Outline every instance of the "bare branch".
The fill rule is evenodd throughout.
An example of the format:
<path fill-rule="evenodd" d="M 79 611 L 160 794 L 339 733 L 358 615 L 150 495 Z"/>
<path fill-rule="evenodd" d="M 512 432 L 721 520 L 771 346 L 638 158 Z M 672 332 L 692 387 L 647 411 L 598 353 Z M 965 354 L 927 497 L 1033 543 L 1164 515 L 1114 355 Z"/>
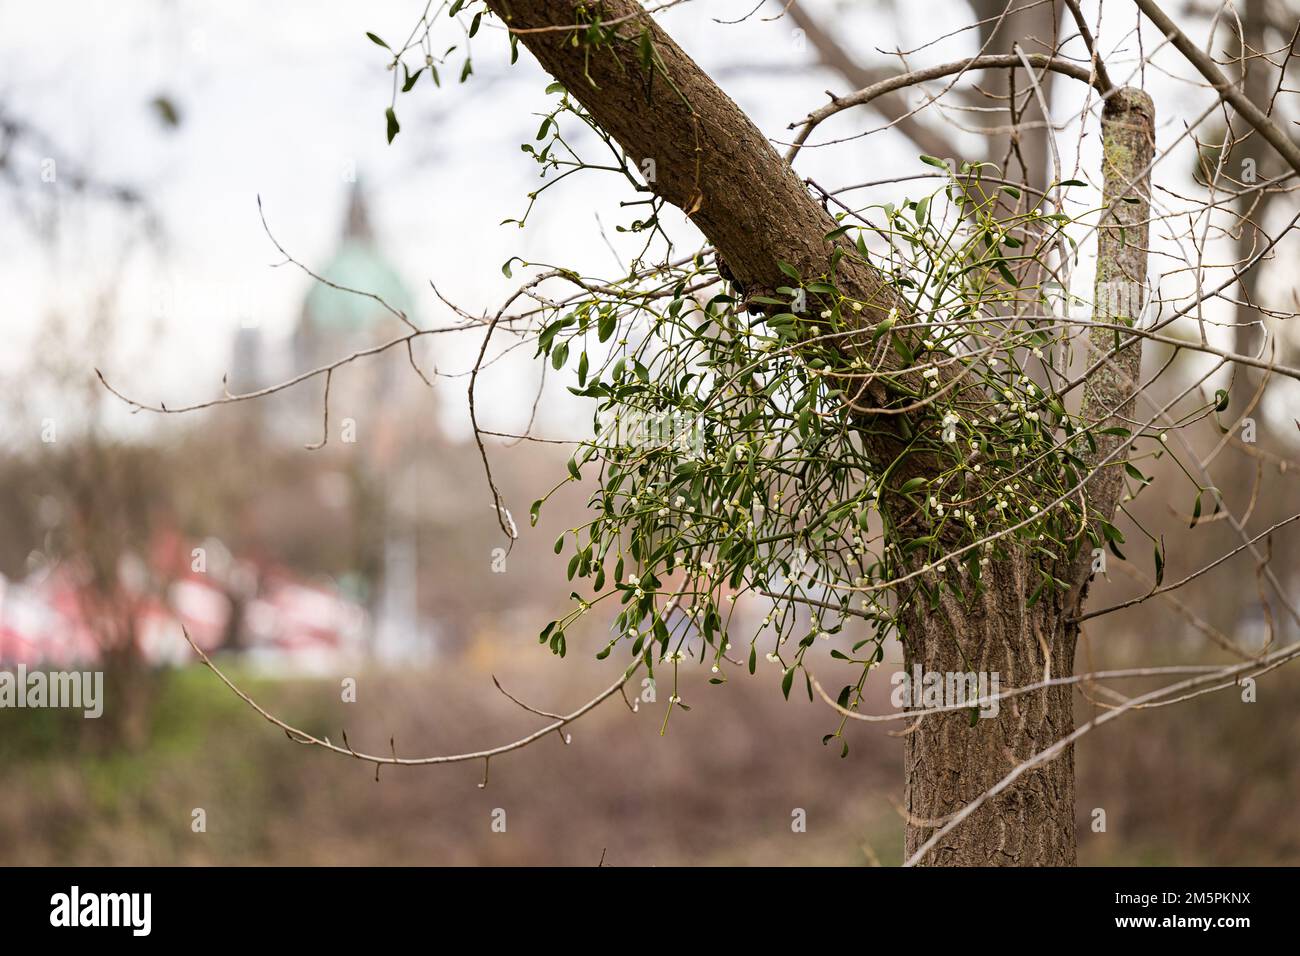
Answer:
<path fill-rule="evenodd" d="M 1286 161 L 1296 173 L 1300 175 L 1300 147 L 1289 137 L 1231 81 L 1227 78 L 1208 55 L 1198 47 L 1179 29 L 1154 0 L 1133 0 L 1139 9 L 1159 29 L 1210 84 L 1220 96 L 1232 106 Z"/>
<path fill-rule="evenodd" d="M 183 635 L 202 663 L 206 666 L 233 692 L 268 722 L 281 729 L 294 742 L 324 749 L 332 753 L 379 765 L 418 766 L 458 763 L 482 760 L 521 749 L 572 723 L 621 690 L 639 668 L 640 661 L 634 663 L 619 680 L 567 715 L 560 716 L 547 726 L 514 741 L 486 749 L 458 754 L 415 757 L 397 757 L 395 751 L 390 755 L 376 755 L 358 751 L 348 746 L 341 747 L 324 738 L 319 738 L 287 723 L 265 709 L 230 680 L 195 643 L 183 627 Z"/>

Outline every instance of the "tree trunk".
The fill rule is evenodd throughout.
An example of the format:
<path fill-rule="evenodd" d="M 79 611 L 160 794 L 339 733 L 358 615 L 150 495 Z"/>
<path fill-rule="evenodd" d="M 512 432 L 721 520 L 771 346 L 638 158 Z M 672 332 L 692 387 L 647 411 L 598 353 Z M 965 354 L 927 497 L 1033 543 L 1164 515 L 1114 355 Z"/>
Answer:
<path fill-rule="evenodd" d="M 791 263 L 810 280 L 831 272 L 832 245 L 824 238 L 836 225 L 744 113 L 637 4 L 631 0 L 486 0 L 548 72 L 561 82 L 640 167 L 643 159 L 654 159 L 653 190 L 689 215 L 750 294 L 767 294 L 788 282 L 777 262 Z M 978 597 L 955 580 L 945 595 L 938 610 L 911 608 L 901 621 L 907 664 L 938 672 L 997 671 L 1003 690 L 1071 672 L 1076 634 L 1069 620 L 1085 592 L 1090 555 L 1061 556 L 1051 573 L 1076 585 L 1069 593 L 1044 592 L 1032 607 L 1029 600 L 1040 579 L 1030 553 L 1009 542 L 1010 557 L 992 561 Z M 918 848 L 947 815 L 966 806 L 1023 761 L 1072 731 L 1070 689 L 1055 688 L 1004 702 L 997 717 L 975 722 L 965 712 L 928 716 L 907 738 L 908 852 Z M 1067 865 L 1075 862 L 1073 759 L 1070 752 L 1023 777 L 945 837 L 923 862 L 944 865 Z M 1109 99 L 1105 115 L 1107 212 L 1100 232 L 1100 278 L 1140 281 L 1145 277 L 1147 188 L 1139 179 L 1151 157 L 1151 105 L 1144 93 L 1127 89 Z M 869 304 L 858 316 L 867 333 L 894 307 L 905 321 L 908 308 L 875 268 L 846 256 L 835 273 L 842 293 Z M 1131 347 L 1085 390 L 1084 407 L 1103 423 L 1130 412 L 1140 347 Z M 871 418 L 863 437 L 876 459 L 891 463 L 902 447 L 894 432 L 901 415 Z M 1115 509 L 1119 464 L 1088 484 L 1091 514 L 1109 517 Z M 571 25 L 597 19 L 614 31 L 592 48 L 579 41 Z M 891 473 L 891 485 L 937 464 L 915 453 Z M 1116 449 L 1116 438 L 1098 437 L 1098 460 Z M 916 419 L 913 427 L 937 428 L 935 420 Z M 1114 333 L 1093 337 L 1108 350 Z M 1119 200 L 1133 184 L 1132 203 Z"/>
<path fill-rule="evenodd" d="M 907 673 L 950 675 L 972 673 L 997 676 L 997 689 L 1005 690 L 1072 673 L 1077 627 L 1065 623 L 1065 595 L 1045 590 L 1036 605 L 1027 604 L 1040 579 L 1033 565 L 1021 554 L 1002 561 L 992 561 L 983 577 L 986 589 L 979 597 L 961 599 L 945 588 L 937 610 L 916 609 L 905 617 L 904 658 Z M 1015 767 L 1074 731 L 1071 686 L 1059 686 L 1001 701 L 996 713 L 962 710 L 924 717 L 905 737 L 906 858 L 911 858 L 948 818 L 985 793 Z M 1056 759 L 1025 773 L 1012 788 L 991 799 L 932 848 L 918 863 L 931 866 L 1062 866 L 1076 863 L 1073 747 Z M 950 579 L 960 594 L 971 590 Z"/>

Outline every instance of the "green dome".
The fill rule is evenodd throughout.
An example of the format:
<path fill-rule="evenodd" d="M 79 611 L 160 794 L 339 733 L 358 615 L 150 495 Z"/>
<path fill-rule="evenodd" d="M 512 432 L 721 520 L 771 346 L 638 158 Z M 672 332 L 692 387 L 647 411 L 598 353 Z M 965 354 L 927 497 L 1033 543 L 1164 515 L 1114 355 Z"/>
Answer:
<path fill-rule="evenodd" d="M 393 308 L 409 315 L 411 310 L 411 300 L 397 272 L 366 237 L 351 235 L 346 237 L 333 258 L 320 274 L 326 279 L 340 286 L 377 295 Z M 391 314 L 372 298 L 314 283 L 304 303 L 304 320 L 316 330 L 325 333 L 345 335 L 360 332 L 383 320 L 392 318 Z"/>

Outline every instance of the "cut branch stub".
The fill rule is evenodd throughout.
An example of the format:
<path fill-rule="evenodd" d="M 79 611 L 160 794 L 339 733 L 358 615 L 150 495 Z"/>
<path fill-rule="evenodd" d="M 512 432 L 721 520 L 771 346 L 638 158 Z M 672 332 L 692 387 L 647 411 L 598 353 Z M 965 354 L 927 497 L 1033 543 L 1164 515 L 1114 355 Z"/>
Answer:
<path fill-rule="evenodd" d="M 1103 206 L 1098 231 L 1098 253 L 1094 294 L 1094 321 L 1114 326 L 1135 325 L 1140 319 L 1146 296 L 1150 195 L 1150 168 L 1154 151 L 1154 105 L 1144 91 L 1125 87 L 1108 98 L 1103 113 Z M 1109 520 L 1119 500 L 1123 485 L 1121 447 L 1132 439 L 1124 435 L 1096 433 L 1108 428 L 1128 427 L 1138 390 L 1142 342 L 1112 328 L 1094 328 L 1090 334 L 1090 363 L 1100 356 L 1110 356 L 1085 383 L 1081 414 L 1086 425 L 1095 424 L 1096 451 L 1084 457 L 1093 473 L 1086 484 L 1090 508 L 1096 517 Z"/>

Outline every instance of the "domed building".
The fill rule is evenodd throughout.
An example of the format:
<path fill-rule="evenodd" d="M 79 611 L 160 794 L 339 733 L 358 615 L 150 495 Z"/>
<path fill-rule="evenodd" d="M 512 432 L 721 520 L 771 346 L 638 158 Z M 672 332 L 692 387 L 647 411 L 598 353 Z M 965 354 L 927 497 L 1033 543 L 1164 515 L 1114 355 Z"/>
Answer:
<path fill-rule="evenodd" d="M 351 190 L 341 240 L 332 257 L 318 274 L 338 289 L 322 282 L 313 283 L 304 301 L 292 348 L 295 365 L 302 371 L 335 361 L 354 349 L 340 350 L 345 344 L 365 348 L 398 336 L 409 329 L 381 303 L 409 317 L 413 310 L 412 299 L 396 270 L 383 255 L 376 241 L 361 185 L 354 183 Z M 392 382 L 375 382 L 382 391 L 387 391 Z"/>
<path fill-rule="evenodd" d="M 405 346 L 399 345 L 383 353 L 359 358 L 336 368 L 329 383 L 327 442 L 312 453 L 311 484 L 290 507 L 263 517 L 270 537 L 289 543 L 311 539 L 310 523 L 332 529 L 329 553 L 309 556 L 314 563 L 326 566 L 343 591 L 366 606 L 372 617 L 371 649 L 377 660 L 395 662 L 425 656 L 432 647 L 431 626 L 420 617 L 418 594 L 418 535 L 422 476 L 430 447 L 440 442 L 432 392 L 410 366 Z M 258 331 L 241 328 L 235 341 L 230 389 L 236 393 L 253 390 L 337 362 L 352 354 L 393 340 L 411 330 L 392 310 L 415 319 L 413 297 L 377 242 L 362 187 L 352 184 L 338 246 L 324 265 L 307 264 L 324 281 L 310 280 L 284 362 L 266 363 Z M 321 375 L 255 404 L 256 429 L 265 448 L 320 443 L 323 429 L 326 376 Z M 269 364 L 283 367 L 280 373 L 269 377 L 262 369 Z"/>

